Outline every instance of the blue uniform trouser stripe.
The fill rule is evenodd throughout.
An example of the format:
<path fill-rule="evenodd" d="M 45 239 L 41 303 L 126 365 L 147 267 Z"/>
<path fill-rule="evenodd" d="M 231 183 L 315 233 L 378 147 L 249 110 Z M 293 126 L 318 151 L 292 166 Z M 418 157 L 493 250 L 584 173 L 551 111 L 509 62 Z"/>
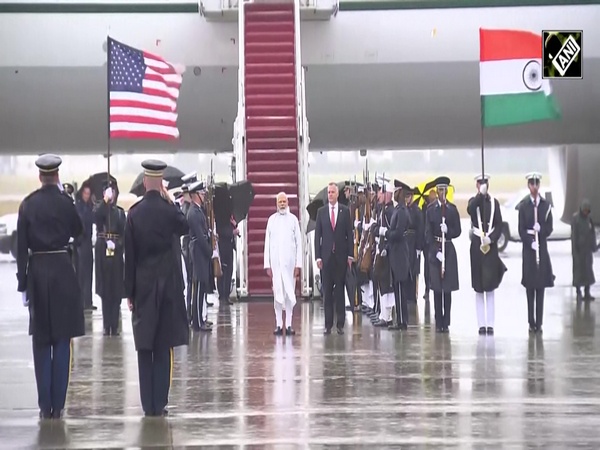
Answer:
<path fill-rule="evenodd" d="M 69 377 L 71 357 L 71 348 L 69 339 L 64 339 L 52 344 L 40 344 L 33 341 L 33 349 L 34 365 L 38 394 L 38 404 L 41 411 L 48 413 L 62 411 L 65 406 Z"/>

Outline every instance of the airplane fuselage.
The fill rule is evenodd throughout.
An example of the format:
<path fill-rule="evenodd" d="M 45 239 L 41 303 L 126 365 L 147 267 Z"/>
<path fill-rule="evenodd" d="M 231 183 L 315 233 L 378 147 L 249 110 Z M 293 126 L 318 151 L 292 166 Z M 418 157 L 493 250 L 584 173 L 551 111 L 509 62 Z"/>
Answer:
<path fill-rule="evenodd" d="M 455 148 L 480 147 L 479 51 L 478 31 L 480 27 L 525 29 L 540 32 L 544 29 L 583 29 L 583 80 L 556 80 L 551 84 L 563 111 L 562 121 L 488 130 L 485 137 L 486 146 L 538 146 L 600 143 L 600 83 L 600 5 L 529 7 L 366 11 L 341 11 L 329 21 L 302 21 L 302 64 L 307 67 L 307 106 L 312 150 Z M 233 124 L 237 113 L 239 46 L 237 22 L 209 22 L 197 13 L 163 13 L 159 14 L 129 13 L 97 14 L 0 13 L 0 33 L 3 37 L 0 56 L 0 152 L 18 154 L 54 150 L 71 153 L 101 152 L 106 149 L 106 64 L 105 42 L 107 33 L 123 42 L 161 55 L 166 59 L 187 65 L 178 108 L 181 141 L 167 145 L 135 141 L 113 143 L 113 152 L 152 151 L 231 151 Z"/>

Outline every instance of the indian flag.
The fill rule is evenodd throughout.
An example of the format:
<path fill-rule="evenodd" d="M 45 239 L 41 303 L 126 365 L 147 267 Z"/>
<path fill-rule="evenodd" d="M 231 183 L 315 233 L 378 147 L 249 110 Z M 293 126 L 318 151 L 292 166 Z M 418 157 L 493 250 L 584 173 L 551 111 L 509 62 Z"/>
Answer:
<path fill-rule="evenodd" d="M 480 29 L 480 84 L 482 115 L 482 125 L 486 127 L 503 126 L 537 121 L 559 119 L 561 115 L 558 105 L 552 93 L 549 81 L 542 78 L 542 36 L 527 31 L 513 30 L 494 30 Z"/>

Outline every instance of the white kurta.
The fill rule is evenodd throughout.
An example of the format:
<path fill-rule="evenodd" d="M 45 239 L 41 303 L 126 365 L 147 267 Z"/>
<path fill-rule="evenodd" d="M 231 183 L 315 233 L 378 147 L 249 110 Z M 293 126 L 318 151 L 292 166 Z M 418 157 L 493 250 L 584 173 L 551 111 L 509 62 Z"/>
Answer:
<path fill-rule="evenodd" d="M 275 301 L 283 305 L 286 297 L 292 306 L 296 304 L 294 269 L 302 267 L 302 238 L 298 218 L 287 209 L 284 214 L 277 212 L 271 215 L 267 223 L 264 251 L 264 268 L 272 270 L 273 292 Z"/>

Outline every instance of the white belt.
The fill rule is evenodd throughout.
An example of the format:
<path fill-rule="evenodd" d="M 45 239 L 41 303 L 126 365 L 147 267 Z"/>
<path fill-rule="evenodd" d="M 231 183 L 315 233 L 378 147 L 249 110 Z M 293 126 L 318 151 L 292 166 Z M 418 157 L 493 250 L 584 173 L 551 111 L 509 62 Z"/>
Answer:
<path fill-rule="evenodd" d="M 473 234 L 480 238 L 484 236 L 484 232 L 478 228 L 476 227 L 472 227 Z M 487 236 L 489 236 L 494 230 L 494 228 L 493 227 L 488 231 Z"/>
<path fill-rule="evenodd" d="M 535 235 L 535 230 L 533 229 L 528 229 L 527 232 L 527 234 L 531 235 Z"/>

